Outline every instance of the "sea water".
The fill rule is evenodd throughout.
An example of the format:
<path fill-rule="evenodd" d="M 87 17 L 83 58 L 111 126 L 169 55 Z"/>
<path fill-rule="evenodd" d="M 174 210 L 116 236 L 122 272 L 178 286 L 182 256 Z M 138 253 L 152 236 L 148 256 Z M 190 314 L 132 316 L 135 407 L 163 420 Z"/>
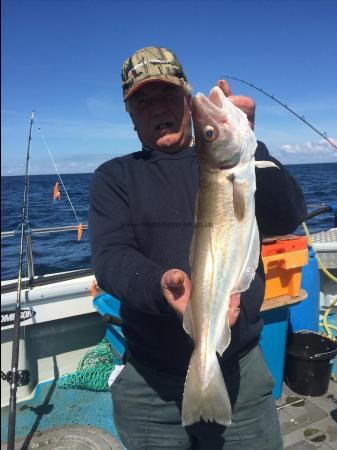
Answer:
<path fill-rule="evenodd" d="M 73 225 L 77 225 L 79 220 L 87 224 L 88 216 L 89 190 L 93 174 L 64 174 L 62 178 L 73 207 L 69 203 L 61 184 L 58 183 L 62 199 L 53 201 L 53 188 L 58 179 L 56 175 L 34 175 L 29 177 L 29 228 L 59 227 Z M 35 274 L 40 275 L 90 267 L 90 249 L 87 230 L 83 232 L 82 241 L 77 241 L 77 231 L 67 232 L 33 236 L 33 253 Z M 18 230 L 16 237 L 1 239 L 1 280 L 17 278 L 18 269 L 18 255 L 20 239 L 20 226 L 22 214 L 24 183 L 24 176 L 1 177 L 1 231 L 9 231 Z M 322 206 L 337 202 L 337 163 L 323 163 L 321 164 L 310 164 L 290 165 L 286 167 L 302 187 L 310 212 Z M 330 214 L 323 214 L 307 222 L 310 232 L 316 232 L 334 227 L 334 216 Z M 301 226 L 296 230 L 296 234 L 304 234 Z"/>

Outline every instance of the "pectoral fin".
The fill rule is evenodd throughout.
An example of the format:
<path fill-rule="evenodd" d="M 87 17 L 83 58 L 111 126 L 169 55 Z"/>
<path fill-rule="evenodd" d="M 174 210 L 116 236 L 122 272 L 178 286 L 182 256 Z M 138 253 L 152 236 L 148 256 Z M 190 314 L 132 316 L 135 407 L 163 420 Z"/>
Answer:
<path fill-rule="evenodd" d="M 195 231 L 194 231 L 191 242 L 189 256 L 189 261 L 191 268 L 193 264 L 194 253 L 195 241 Z M 195 204 L 195 223 L 197 223 L 198 211 L 198 201 L 199 193 L 197 193 Z"/>
<path fill-rule="evenodd" d="M 255 161 L 255 167 L 260 168 L 269 168 L 273 167 L 279 169 L 279 167 L 274 163 L 270 161 L 265 161 L 265 160 L 263 161 Z"/>
<path fill-rule="evenodd" d="M 236 217 L 238 221 L 242 221 L 245 215 L 246 209 L 246 205 L 245 194 L 247 186 L 247 185 L 246 181 L 240 182 L 236 179 L 234 175 L 233 176 L 231 180 L 233 185 L 233 200 L 234 212 Z"/>

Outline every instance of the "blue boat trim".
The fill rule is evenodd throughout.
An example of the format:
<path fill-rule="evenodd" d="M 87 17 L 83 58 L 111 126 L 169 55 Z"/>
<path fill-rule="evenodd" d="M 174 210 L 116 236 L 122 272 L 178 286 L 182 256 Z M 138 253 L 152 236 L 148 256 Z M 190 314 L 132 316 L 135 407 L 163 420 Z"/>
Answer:
<path fill-rule="evenodd" d="M 114 297 L 108 294 L 101 294 L 94 298 L 93 304 L 96 310 L 103 316 L 106 314 L 115 316 L 120 318 L 119 312 L 120 308 L 120 301 Z M 115 352 L 117 353 L 117 358 L 122 359 L 125 350 L 125 339 L 122 330 L 120 326 L 108 323 L 107 325 L 106 336 Z"/>

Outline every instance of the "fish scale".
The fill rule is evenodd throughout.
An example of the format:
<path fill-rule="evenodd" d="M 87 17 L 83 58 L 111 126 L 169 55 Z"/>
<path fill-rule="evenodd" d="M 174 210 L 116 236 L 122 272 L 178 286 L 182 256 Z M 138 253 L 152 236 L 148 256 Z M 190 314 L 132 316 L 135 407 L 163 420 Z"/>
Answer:
<path fill-rule="evenodd" d="M 192 291 L 184 317 L 184 327 L 194 340 L 195 345 L 186 378 L 182 408 L 182 425 L 187 426 L 199 421 L 214 421 L 224 425 L 231 424 L 231 404 L 216 353 L 221 356 L 229 345 L 231 337 L 228 315 L 231 294 L 247 290 L 253 278 L 258 264 L 260 247 L 258 230 L 255 217 L 255 166 L 264 167 L 276 167 L 272 162 L 255 162 L 254 155 L 257 144 L 255 136 L 249 125 L 246 115 L 232 104 L 225 96 L 219 87 L 214 87 L 208 98 L 198 93 L 193 102 L 193 119 L 200 172 L 199 185 L 196 207 L 196 224 L 190 252 Z"/>

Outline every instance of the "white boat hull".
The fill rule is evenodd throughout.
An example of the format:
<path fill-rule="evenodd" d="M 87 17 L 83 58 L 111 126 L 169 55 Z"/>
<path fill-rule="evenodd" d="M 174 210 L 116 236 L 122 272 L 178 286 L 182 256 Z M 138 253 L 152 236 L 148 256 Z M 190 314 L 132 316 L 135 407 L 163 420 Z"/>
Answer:
<path fill-rule="evenodd" d="M 19 370 L 29 370 L 31 379 L 29 385 L 18 388 L 17 395 L 18 402 L 31 397 L 35 388 L 38 383 L 57 378 L 61 375 L 75 370 L 82 355 L 90 348 L 95 347 L 105 334 L 105 326 L 92 304 L 91 288 L 94 276 L 86 276 L 23 290 L 21 295 L 23 311 L 20 332 Z M 11 369 L 13 330 L 13 325 L 12 321 L 16 302 L 16 290 L 2 295 L 1 308 L 2 319 L 1 334 L 1 368 L 5 373 Z M 7 381 L 1 380 L 1 392 L 2 406 L 7 405 L 9 400 L 9 385 Z M 2 286 L 13 283 L 13 281 L 2 282 Z"/>

